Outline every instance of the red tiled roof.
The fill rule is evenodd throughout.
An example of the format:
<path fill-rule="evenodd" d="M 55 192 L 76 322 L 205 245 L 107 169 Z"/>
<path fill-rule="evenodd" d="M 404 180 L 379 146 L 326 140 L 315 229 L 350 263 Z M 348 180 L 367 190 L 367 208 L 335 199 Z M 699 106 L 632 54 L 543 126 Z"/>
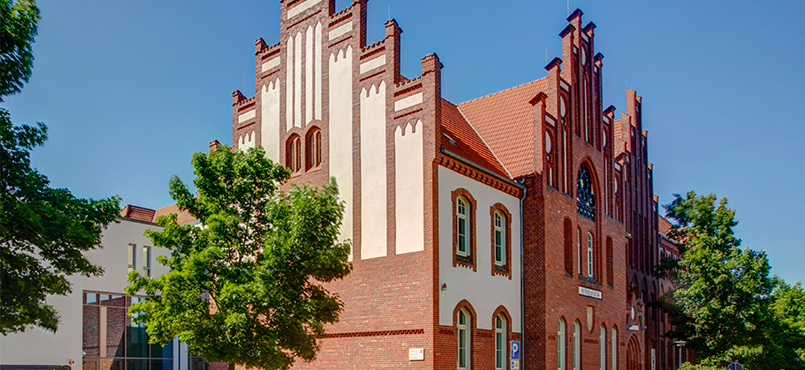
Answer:
<path fill-rule="evenodd" d="M 469 122 L 464 117 L 457 107 L 453 104 L 442 98 L 441 105 L 441 125 L 442 135 L 440 139 L 443 148 L 460 156 L 478 165 L 506 178 L 509 178 L 505 168 L 495 156 L 483 140 Z"/>
<path fill-rule="evenodd" d="M 158 217 L 163 215 L 167 215 L 172 213 L 176 213 L 178 217 L 176 222 L 181 225 L 187 224 L 196 221 L 197 219 L 184 210 L 179 210 L 177 204 L 173 204 L 159 209 L 155 211 L 154 220 Z"/>
<path fill-rule="evenodd" d="M 486 96 L 458 104 L 460 110 L 493 152 L 513 177 L 525 175 L 535 171 L 535 166 L 533 145 L 534 127 L 533 106 L 528 102 L 540 92 L 549 94 L 548 77 L 536 80 Z"/>
<path fill-rule="evenodd" d="M 155 210 L 143 207 L 126 204 L 119 212 L 119 216 L 143 221 L 152 222 L 154 218 Z"/>
<path fill-rule="evenodd" d="M 671 230 L 672 226 L 671 222 L 664 217 L 662 216 L 658 216 L 658 229 L 661 235 L 668 237 L 668 232 Z"/>

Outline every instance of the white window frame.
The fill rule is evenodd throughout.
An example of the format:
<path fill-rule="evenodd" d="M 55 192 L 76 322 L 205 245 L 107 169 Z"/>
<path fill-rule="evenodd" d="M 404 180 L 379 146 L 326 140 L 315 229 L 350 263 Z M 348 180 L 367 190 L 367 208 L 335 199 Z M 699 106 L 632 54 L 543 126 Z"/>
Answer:
<path fill-rule="evenodd" d="M 152 247 L 148 246 L 143 246 L 143 267 L 144 275 L 147 277 L 151 277 L 152 272 L 151 269 L 152 251 Z"/>
<path fill-rule="evenodd" d="M 611 370 L 617 370 L 617 346 L 618 334 L 618 330 L 614 325 L 611 331 L 611 366 Z"/>
<path fill-rule="evenodd" d="M 136 249 L 137 249 L 135 244 L 128 244 L 127 255 L 128 253 L 127 259 L 128 257 L 128 271 L 131 271 L 136 270 Z"/>
<path fill-rule="evenodd" d="M 507 236 L 505 230 L 505 226 L 507 221 L 505 215 L 499 211 L 495 211 L 493 215 L 494 237 L 494 254 L 495 265 L 501 266 L 505 265 L 506 257 L 506 240 Z M 500 259 L 498 259 L 498 249 L 500 252 Z M 499 232 L 501 238 L 497 238 Z M 500 243 L 497 243 L 499 239 Z"/>
<path fill-rule="evenodd" d="M 557 342 L 557 353 L 558 359 L 557 363 L 558 367 L 558 370 L 565 370 L 566 366 L 566 355 L 565 351 L 566 345 L 566 325 L 564 320 L 560 319 L 558 323 Z"/>
<path fill-rule="evenodd" d="M 587 251 L 588 277 L 594 277 L 594 263 L 593 256 L 594 258 L 593 242 L 593 238 L 592 234 L 588 232 L 587 235 Z"/>
<path fill-rule="evenodd" d="M 606 329 L 603 324 L 599 329 L 599 370 L 606 370 Z"/>
<path fill-rule="evenodd" d="M 573 329 L 573 370 L 580 370 L 581 356 L 580 357 L 581 335 L 581 325 L 579 321 L 575 321 Z"/>
<path fill-rule="evenodd" d="M 471 247 L 470 244 L 471 237 L 469 212 L 470 204 L 466 198 L 460 196 L 456 198 L 456 252 L 460 256 L 469 256 Z M 464 234 L 461 234 L 461 222 L 464 221 Z M 463 237 L 464 241 L 464 251 L 461 250 L 462 243 L 461 243 Z"/>
<path fill-rule="evenodd" d="M 581 232 L 580 228 L 577 228 L 577 253 L 578 262 L 577 264 L 579 277 L 582 273 L 582 268 L 581 247 Z"/>
<path fill-rule="evenodd" d="M 470 334 L 471 318 L 468 312 L 463 308 L 458 311 L 457 316 L 457 369 L 470 369 L 471 353 L 470 355 L 471 345 L 471 336 Z M 464 338 L 464 351 L 462 357 L 462 338 Z M 462 318 L 464 318 L 464 322 L 462 325 Z M 462 365 L 462 359 L 464 364 Z"/>
<path fill-rule="evenodd" d="M 504 370 L 507 368 L 506 359 L 506 346 L 507 342 L 506 333 L 506 329 L 507 323 L 505 317 L 500 313 L 495 319 L 495 370 Z"/>

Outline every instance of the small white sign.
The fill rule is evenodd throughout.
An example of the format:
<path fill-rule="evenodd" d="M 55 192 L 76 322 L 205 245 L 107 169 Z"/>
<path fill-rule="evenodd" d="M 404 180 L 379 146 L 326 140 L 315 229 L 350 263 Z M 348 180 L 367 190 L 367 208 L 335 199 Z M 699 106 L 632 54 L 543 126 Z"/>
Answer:
<path fill-rule="evenodd" d="M 511 370 L 517 370 L 520 368 L 519 364 L 519 360 L 511 360 L 510 367 Z"/>
<path fill-rule="evenodd" d="M 589 297 L 601 300 L 602 298 L 602 292 L 597 290 L 592 289 L 581 286 L 579 286 L 578 289 L 578 294 L 580 295 Z"/>
<path fill-rule="evenodd" d="M 410 348 L 409 351 L 409 361 L 423 361 L 424 359 L 424 349 L 422 348 Z"/>

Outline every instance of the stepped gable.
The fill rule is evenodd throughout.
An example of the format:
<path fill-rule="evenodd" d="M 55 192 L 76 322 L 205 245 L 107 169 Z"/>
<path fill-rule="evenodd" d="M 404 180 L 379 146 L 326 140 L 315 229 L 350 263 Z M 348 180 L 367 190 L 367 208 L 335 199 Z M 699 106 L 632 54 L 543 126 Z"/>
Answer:
<path fill-rule="evenodd" d="M 197 219 L 184 210 L 179 210 L 177 204 L 173 204 L 156 210 L 154 217 L 154 221 L 158 217 L 164 215 L 168 215 L 172 213 L 176 213 L 178 217 L 176 222 L 181 225 L 188 224 L 197 221 Z"/>
<path fill-rule="evenodd" d="M 545 77 L 489 95 L 458 104 L 460 110 L 485 141 L 488 146 L 514 178 L 535 172 L 534 151 L 529 149 L 533 148 L 534 126 L 534 107 L 529 103 L 539 92 L 549 92 L 549 80 Z"/>
<path fill-rule="evenodd" d="M 460 156 L 480 166 L 506 178 L 510 178 L 504 166 L 495 156 L 487 145 L 472 126 L 464 117 L 457 107 L 453 104 L 443 98 L 441 101 L 441 129 L 442 133 L 441 142 L 443 148 Z"/>

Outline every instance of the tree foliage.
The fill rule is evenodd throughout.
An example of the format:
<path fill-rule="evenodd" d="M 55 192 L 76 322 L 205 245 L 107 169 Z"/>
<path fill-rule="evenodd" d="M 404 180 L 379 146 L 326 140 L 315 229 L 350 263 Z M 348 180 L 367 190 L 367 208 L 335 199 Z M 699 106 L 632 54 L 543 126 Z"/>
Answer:
<path fill-rule="evenodd" d="M 679 263 L 670 259 L 663 259 L 657 269 L 662 276 L 671 275 L 679 287 L 663 299 L 663 307 L 670 315 L 674 328 L 669 336 L 687 341 L 687 346 L 695 351 L 701 365 L 721 367 L 732 361 L 738 361 L 753 369 L 792 369 L 803 368 L 804 363 L 798 359 L 805 344 L 802 322 L 805 301 L 798 286 L 787 286 L 779 279 L 769 276 L 771 267 L 765 253 L 740 247 L 741 241 L 735 237 L 733 229 L 737 224 L 734 210 L 729 209 L 725 198 L 718 200 L 713 193 L 702 197 L 691 191 L 684 197 L 678 195 L 666 208 L 668 218 L 676 222 L 668 236 L 679 241 L 684 260 Z M 800 319 L 794 319 L 793 313 L 799 314 Z"/>
<path fill-rule="evenodd" d="M 179 225 L 175 214 L 160 217 L 157 221 L 164 230 L 147 232 L 155 246 L 170 249 L 171 256 L 157 259 L 171 270 L 158 278 L 146 278 L 132 271 L 127 294 L 135 294 L 142 289 L 150 299 L 132 306 L 129 313 L 140 322 L 145 322 L 152 341 L 164 345 L 175 337 L 188 344 L 191 351 L 214 363 L 218 361 L 268 369 L 288 368 L 297 356 L 305 360 L 312 360 L 318 347 L 316 338 L 324 334 L 324 324 L 337 322 L 342 303 L 336 295 L 325 290 L 320 283 L 344 277 L 352 269 L 348 261 L 349 243 L 337 241 L 343 211 L 334 181 L 322 188 L 292 187 L 287 193 L 279 191 L 279 186 L 289 178 L 288 170 L 266 159 L 262 147 L 232 152 L 225 146 L 220 146 L 208 155 L 201 153 L 194 154 L 196 197 L 176 176 L 171 180 L 170 191 L 179 208 L 187 211 L 200 222 L 196 225 Z"/>
<path fill-rule="evenodd" d="M 47 138 L 47 130 L 44 124 L 13 126 L 8 110 L 0 108 L 0 335 L 23 331 L 28 326 L 33 325 L 55 332 L 58 326 L 58 315 L 54 307 L 46 303 L 46 295 L 63 295 L 72 292 L 67 276 L 75 274 L 89 276 L 102 274 L 103 270 L 89 262 L 81 253 L 100 247 L 101 229 L 116 219 L 120 199 L 116 197 L 100 200 L 75 198 L 68 189 L 50 189 L 48 178 L 31 168 L 30 153 L 35 147 L 43 145 Z M 19 92 L 31 73 L 32 63 L 31 44 L 35 35 L 39 12 L 33 1 L 24 0 L 14 3 L 8 0 L 0 0 L 0 93 L 0 102 L 3 96 Z"/>
<path fill-rule="evenodd" d="M 40 18 L 39 10 L 33 0 L 20 0 L 15 2 L 11 0 L 0 0 L 0 103 L 5 96 L 20 92 L 23 84 L 28 81 L 32 72 L 33 55 L 32 50 L 32 44 L 37 33 L 37 24 Z"/>

